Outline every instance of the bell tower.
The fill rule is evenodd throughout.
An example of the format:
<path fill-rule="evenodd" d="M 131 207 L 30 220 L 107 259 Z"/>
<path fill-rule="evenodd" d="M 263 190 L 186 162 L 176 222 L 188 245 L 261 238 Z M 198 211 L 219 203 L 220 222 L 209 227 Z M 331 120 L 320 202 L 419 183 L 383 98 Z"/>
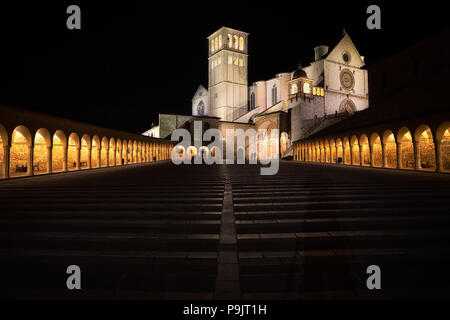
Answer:
<path fill-rule="evenodd" d="M 224 121 L 232 121 L 247 112 L 248 96 L 248 33 L 225 27 L 223 27 L 218 30 L 208 37 L 209 46 L 208 47 L 209 54 L 208 58 L 209 82 L 208 86 L 210 115 L 218 117 Z"/>

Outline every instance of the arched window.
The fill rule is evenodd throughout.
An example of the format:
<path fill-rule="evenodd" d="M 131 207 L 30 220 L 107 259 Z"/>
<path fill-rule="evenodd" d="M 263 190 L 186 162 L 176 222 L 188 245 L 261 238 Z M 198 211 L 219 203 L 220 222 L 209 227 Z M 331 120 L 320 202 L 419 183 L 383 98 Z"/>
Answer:
<path fill-rule="evenodd" d="M 242 51 L 244 50 L 244 41 L 243 37 L 240 37 L 239 40 L 239 50 Z"/>
<path fill-rule="evenodd" d="M 272 105 L 274 105 L 278 102 L 277 97 L 277 88 L 275 84 L 272 89 Z"/>
<path fill-rule="evenodd" d="M 214 46 L 215 50 L 218 50 L 219 43 L 218 42 L 218 38 L 216 37 L 214 41 Z"/>
<path fill-rule="evenodd" d="M 219 38 L 219 47 L 221 50 L 222 47 L 222 43 L 223 45 L 222 40 L 222 36 L 220 33 Z"/>
<path fill-rule="evenodd" d="M 213 53 L 214 52 L 215 42 L 213 38 L 211 41 L 211 53 Z"/>
<path fill-rule="evenodd" d="M 250 98 L 249 111 L 254 109 L 255 107 L 255 94 L 253 91 L 250 96 Z"/>
<path fill-rule="evenodd" d="M 228 34 L 227 37 L 227 42 L 228 48 L 232 48 L 232 38 L 231 34 Z"/>
<path fill-rule="evenodd" d="M 298 85 L 295 83 L 294 82 L 291 86 L 291 94 L 297 94 L 298 92 Z"/>
<path fill-rule="evenodd" d="M 203 116 L 204 114 L 204 105 L 203 101 L 200 101 L 197 107 L 197 115 Z"/>
<path fill-rule="evenodd" d="M 233 37 L 233 48 L 237 50 L 239 48 L 239 44 L 238 37 L 239 36 L 235 35 Z"/>
<path fill-rule="evenodd" d="M 311 89 L 310 84 L 311 83 L 305 82 L 303 84 L 303 93 L 308 94 L 312 93 L 311 92 Z"/>

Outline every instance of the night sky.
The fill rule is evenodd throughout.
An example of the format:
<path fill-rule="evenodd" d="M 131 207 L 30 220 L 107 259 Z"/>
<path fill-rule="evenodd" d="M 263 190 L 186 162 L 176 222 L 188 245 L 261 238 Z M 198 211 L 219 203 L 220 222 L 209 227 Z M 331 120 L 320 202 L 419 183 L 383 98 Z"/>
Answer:
<path fill-rule="evenodd" d="M 320 44 L 334 45 L 340 37 L 344 26 L 360 53 L 370 64 L 449 26 L 448 18 L 441 2 L 425 2 L 415 5 L 413 1 L 398 7 L 378 2 L 353 2 L 340 0 L 327 5 L 320 1 L 300 1 L 244 2 L 240 1 L 216 2 L 186 1 L 165 1 L 163 6 L 157 7 L 147 0 L 145 5 L 130 1 L 98 3 L 75 1 L 48 4 L 19 2 L 15 5 L 0 3 L 0 104 L 16 106 L 130 132 L 141 133 L 158 120 L 158 113 L 190 114 L 192 97 L 199 84 L 207 85 L 207 66 L 208 46 L 206 37 L 223 25 L 249 32 L 249 83 L 271 78 L 277 73 L 295 70 L 300 60 L 304 66 L 314 59 L 313 47 Z M 374 3 L 380 5 L 382 13 L 382 30 L 368 30 L 366 26 L 366 7 Z M 73 31 L 66 28 L 66 7 L 74 3 L 81 7 L 82 29 Z"/>

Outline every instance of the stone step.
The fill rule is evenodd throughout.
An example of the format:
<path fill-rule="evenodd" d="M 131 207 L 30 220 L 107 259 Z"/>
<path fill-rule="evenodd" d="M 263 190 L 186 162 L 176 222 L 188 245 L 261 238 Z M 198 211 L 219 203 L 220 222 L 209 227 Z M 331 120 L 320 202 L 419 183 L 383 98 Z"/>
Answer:
<path fill-rule="evenodd" d="M 71 233 L 51 232 L 29 232 L 15 233 L 0 233 L 0 249 L 30 249 L 75 250 L 86 249 L 107 250 L 137 250 L 200 251 L 212 251 L 217 250 L 219 237 L 218 234 L 195 234 L 173 233 L 162 233 L 154 234 L 146 233 L 142 234 L 138 233 L 104 233 L 96 232 L 92 233 L 80 232 Z"/>
<path fill-rule="evenodd" d="M 383 230 L 416 228 L 443 228 L 450 229 L 450 216 L 419 216 L 413 217 L 407 216 L 405 217 L 376 217 L 336 218 L 312 219 L 295 219 L 273 220 L 251 220 L 237 221 L 237 232 L 241 234 L 258 233 L 263 233 L 268 232 L 272 233 L 322 231 L 367 230 L 374 230 L 378 229 Z"/>
<path fill-rule="evenodd" d="M 270 273 L 258 273 L 258 269 L 253 268 L 248 270 L 242 268 L 240 277 L 241 285 L 241 289 L 244 293 L 261 292 L 308 292 L 317 291 L 321 292 L 328 291 L 367 290 L 366 283 L 368 276 L 366 272 L 368 266 L 374 262 L 352 263 L 347 261 L 340 263 L 312 264 L 304 268 L 301 273 L 289 272 L 272 274 Z M 450 285 L 450 278 L 446 275 L 450 266 L 450 262 L 448 259 L 444 261 L 430 261 L 426 263 L 416 262 L 410 260 L 378 263 L 382 273 L 382 290 L 396 290 L 409 289 L 416 290 L 419 288 L 442 291 Z"/>
<path fill-rule="evenodd" d="M 378 194 L 345 194 L 335 193 L 332 195 L 328 194 L 318 195 L 314 195 L 310 194 L 306 195 L 280 196 L 270 196 L 248 197 L 233 197 L 233 202 L 236 204 L 240 204 L 247 203 L 252 204 L 260 202 L 266 203 L 275 202 L 291 202 L 306 201 L 310 202 L 315 201 L 344 200 L 348 200 L 346 199 L 357 201 L 382 199 L 383 201 L 400 199 L 398 200 L 416 199 L 419 197 L 425 198 L 429 201 L 448 197 L 448 193 L 443 193 L 437 194 L 435 193 L 427 195 L 414 193 L 410 194 L 405 193 L 391 194 L 387 195 L 382 193 Z"/>
<path fill-rule="evenodd" d="M 311 219 L 333 218 L 338 217 L 342 218 L 347 217 L 369 217 L 375 215 L 378 217 L 407 216 L 422 216 L 425 214 L 432 214 L 433 216 L 448 215 L 448 209 L 444 207 L 420 208 L 422 207 L 400 207 L 395 209 L 387 208 L 347 208 L 343 209 L 339 208 L 329 209 L 318 209 L 290 210 L 242 211 L 235 214 L 236 221 L 255 220 L 265 221 L 263 220 L 284 219 L 300 219 L 304 218 Z"/>
<path fill-rule="evenodd" d="M 45 231 L 57 231 L 62 232 L 67 231 L 74 232 L 78 231 L 83 232 L 103 231 L 114 232 L 163 233 L 214 233 L 218 234 L 220 231 L 220 220 L 172 220 L 140 220 L 134 221 L 130 219 L 124 220 L 116 220 L 111 219 L 105 220 L 86 219 L 84 220 L 65 219 L 51 220 L 45 219 L 33 220 L 27 219 L 19 222 L 14 220 L 6 220 L 2 219 L 0 226 L 0 232 L 6 232 L 14 230 L 16 232 L 27 232 L 36 230 Z"/>
<path fill-rule="evenodd" d="M 433 207 L 438 207 L 442 205 L 432 199 L 416 199 L 404 199 L 370 200 L 345 200 L 311 201 L 273 202 L 242 203 L 235 203 L 234 206 L 236 212 L 245 211 L 278 210 L 297 209 L 310 210 L 318 209 L 337 208 L 353 208 L 357 207 L 368 208 L 382 208 L 387 207 L 394 208 L 414 205 L 426 208 Z"/>
<path fill-rule="evenodd" d="M 82 274 L 82 291 L 88 291 L 95 290 L 124 292 L 130 290 L 134 291 L 167 292 L 213 292 L 217 275 L 217 267 L 215 263 L 202 263 L 198 264 L 188 263 L 182 263 L 181 259 L 175 263 L 171 261 L 164 263 L 119 263 L 105 259 L 102 263 L 80 263 Z M 12 289 L 17 294 L 31 289 L 45 292 L 49 290 L 54 291 L 67 292 L 66 283 L 67 276 L 66 272 L 67 266 L 78 262 L 74 261 L 65 261 L 52 263 L 40 262 L 23 264 L 9 263 L 1 263 L 0 270 L 3 274 L 8 274 L 7 278 L 3 279 L 0 291 L 1 296 L 9 296 L 8 290 Z"/>
<path fill-rule="evenodd" d="M 20 219 L 20 221 L 30 218 L 33 219 L 93 219 L 114 219 L 126 221 L 129 220 L 147 220 L 156 219 L 175 220 L 179 219 L 202 220 L 220 220 L 221 211 L 195 211 L 191 212 L 181 211 L 168 211 L 164 212 L 152 211 L 134 211 L 130 210 L 124 211 L 113 208 L 107 211 L 97 210 L 84 210 L 76 211 L 69 208 L 63 209 L 55 209 L 54 211 L 44 210 L 33 210 L 21 211 L 17 210 L 4 212 L 0 215 L 0 221 L 11 219 Z"/>
<path fill-rule="evenodd" d="M 45 261 L 49 263 L 58 263 L 74 261 L 78 263 L 104 263 L 104 261 L 113 261 L 116 263 L 128 263 L 130 259 L 139 264 L 148 263 L 155 263 L 164 264 L 176 261 L 187 264 L 194 264 L 216 263 L 218 255 L 216 251 L 164 251 L 134 250 L 118 251 L 112 250 L 102 251 L 90 249 L 82 250 L 64 250 L 58 249 L 54 250 L 42 249 L 2 249 L 0 252 L 0 262 L 5 263 L 15 261 L 28 263 L 33 262 Z"/>
<path fill-rule="evenodd" d="M 72 199 L 71 197 L 66 199 L 42 198 L 23 198 L 19 205 L 15 199 L 2 199 L 2 207 L 6 209 L 11 207 L 20 206 L 34 206 L 45 205 L 50 202 L 54 206 L 58 206 L 63 205 L 72 207 L 81 205 L 85 206 L 92 205 L 113 205 L 117 203 L 122 203 L 126 200 L 135 205 L 138 204 L 161 204 L 165 203 L 176 204 L 221 204 L 223 201 L 223 197 L 207 198 L 202 197 L 184 198 L 179 197 L 177 198 L 147 198 L 137 197 L 124 199 L 119 196 L 117 197 L 112 197 L 108 199 L 103 199 L 101 198 L 97 199 L 93 198 L 89 199 L 83 198 L 81 204 L 79 199 Z"/>
<path fill-rule="evenodd" d="M 112 210 L 125 212 L 130 211 L 136 211 L 140 210 L 145 211 L 178 211 L 182 210 L 189 211 L 221 211 L 222 207 L 222 203 L 212 203 L 208 204 L 194 203 L 187 205 L 183 202 L 177 203 L 160 203 L 156 202 L 152 203 L 122 203 L 115 204 L 109 203 L 76 203 L 70 204 L 70 210 L 77 210 L 86 211 L 93 210 Z M 28 209 L 32 211 L 39 210 L 49 210 L 53 211 L 64 209 L 59 207 L 55 206 L 48 202 L 41 203 L 43 204 L 13 203 L 9 205 L 2 205 L 2 210 L 12 212 L 15 210 L 20 210 Z M 65 210 L 68 206 L 64 206 Z"/>
<path fill-rule="evenodd" d="M 354 231 L 316 232 L 280 233 L 244 234 L 238 234 L 238 247 L 239 251 L 255 251 L 255 248 L 261 247 L 268 251 L 294 251 L 307 249 L 310 250 L 318 250 L 326 248 L 330 250 L 351 248 L 356 249 L 379 248 L 388 248 L 393 246 L 404 248 L 412 247 L 425 248 L 429 247 L 440 248 L 445 248 L 450 247 L 447 243 L 450 243 L 450 233 L 448 229 L 437 230 L 432 229 L 428 230 L 376 230 Z"/>

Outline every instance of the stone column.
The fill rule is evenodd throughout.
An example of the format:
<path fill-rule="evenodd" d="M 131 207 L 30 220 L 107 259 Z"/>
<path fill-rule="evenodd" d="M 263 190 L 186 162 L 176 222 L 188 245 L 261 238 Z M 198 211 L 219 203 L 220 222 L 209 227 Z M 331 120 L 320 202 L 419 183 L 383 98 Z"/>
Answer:
<path fill-rule="evenodd" d="M 113 162 L 113 166 L 116 166 L 117 154 L 117 149 L 118 148 L 114 147 L 114 151 Z"/>
<path fill-rule="evenodd" d="M 101 148 L 97 148 L 98 158 L 98 163 L 97 168 L 100 168 L 101 166 L 102 159 L 101 158 Z"/>
<path fill-rule="evenodd" d="M 434 141 L 435 150 L 436 168 L 436 172 L 443 172 L 442 159 L 441 154 L 441 150 L 440 146 L 441 142 L 437 140 Z"/>
<path fill-rule="evenodd" d="M 32 145 L 30 146 L 28 146 L 28 161 L 27 174 L 28 176 L 32 176 L 34 174 L 33 165 L 34 167 L 33 160 L 33 156 L 34 146 Z"/>
<path fill-rule="evenodd" d="M 345 148 L 346 149 L 344 145 L 342 148 L 342 164 L 345 164 L 346 160 L 346 154 L 345 150 L 346 152 Z"/>
<path fill-rule="evenodd" d="M 374 158 L 373 149 L 371 145 L 369 144 L 371 143 L 368 144 L 369 150 L 370 167 L 373 167 L 374 165 Z"/>
<path fill-rule="evenodd" d="M 382 167 L 385 168 L 387 167 L 387 161 L 386 144 L 384 143 L 380 144 L 382 145 Z"/>
<path fill-rule="evenodd" d="M 337 154 L 338 148 L 337 146 L 336 143 L 334 148 L 335 150 L 335 163 L 338 164 L 338 152 Z"/>
<path fill-rule="evenodd" d="M 351 145 L 349 146 L 350 150 L 350 165 L 353 165 L 353 149 Z M 346 158 L 345 160 L 347 160 Z M 345 155 L 345 152 L 344 153 Z"/>
<path fill-rule="evenodd" d="M 52 147 L 50 146 L 51 147 L 47 147 L 47 173 L 52 173 Z"/>
<path fill-rule="evenodd" d="M 421 162 L 420 147 L 420 143 L 417 141 L 413 141 L 413 143 L 415 163 L 414 169 L 416 170 L 420 170 L 422 169 Z"/>
<path fill-rule="evenodd" d="M 92 168 L 92 146 L 90 147 L 88 147 L 88 159 L 87 168 L 90 169 Z"/>
<path fill-rule="evenodd" d="M 3 173 L 2 173 L 4 178 L 9 178 L 9 174 L 10 158 L 10 146 L 8 145 L 4 145 L 3 148 L 3 158 L 4 164 Z"/>
<path fill-rule="evenodd" d="M 127 165 L 128 163 L 128 146 L 125 150 L 124 165 Z M 123 156 L 123 155 L 122 153 L 122 158 Z M 123 153 L 123 149 L 122 152 Z"/>
<path fill-rule="evenodd" d="M 106 154 L 106 167 L 110 166 L 109 165 L 109 155 L 110 151 L 109 153 L 109 147 L 105 150 L 107 151 Z"/>
<path fill-rule="evenodd" d="M 402 169 L 402 151 L 401 144 L 403 143 L 399 142 L 398 142 L 396 146 L 397 146 L 397 169 Z"/>
<path fill-rule="evenodd" d="M 76 150 L 76 165 L 75 169 L 78 170 L 80 170 L 80 162 L 81 152 L 81 148 L 77 147 Z"/>
<path fill-rule="evenodd" d="M 68 171 L 68 162 L 67 164 L 68 158 L 68 148 L 67 146 L 63 146 L 63 163 L 62 170 L 63 172 Z"/>
<path fill-rule="evenodd" d="M 355 160 L 354 162 L 353 151 L 353 145 L 350 145 L 350 165 L 356 165 Z"/>
<path fill-rule="evenodd" d="M 361 145 L 359 143 L 359 162 L 360 162 L 359 164 L 360 166 L 364 166 L 364 163 L 363 154 L 364 156 Z"/>

